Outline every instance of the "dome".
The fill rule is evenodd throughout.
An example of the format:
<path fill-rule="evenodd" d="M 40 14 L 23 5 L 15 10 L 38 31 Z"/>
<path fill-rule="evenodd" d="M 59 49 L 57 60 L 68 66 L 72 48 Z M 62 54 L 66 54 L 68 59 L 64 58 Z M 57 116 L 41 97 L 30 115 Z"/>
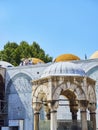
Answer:
<path fill-rule="evenodd" d="M 0 61 L 0 67 L 4 67 L 5 68 L 9 67 L 13 67 L 13 65 L 5 61 Z"/>
<path fill-rule="evenodd" d="M 94 59 L 98 58 L 98 51 L 94 52 L 91 56 L 90 59 Z"/>
<path fill-rule="evenodd" d="M 43 63 L 45 62 L 38 58 L 22 58 L 21 61 L 20 66 L 26 65 L 30 65 L 35 64 Z"/>
<path fill-rule="evenodd" d="M 59 55 L 54 61 L 54 62 L 67 61 L 76 60 L 80 60 L 80 58 L 72 54 L 61 54 L 63 55 Z"/>
<path fill-rule="evenodd" d="M 56 62 L 58 63 L 54 63 L 46 68 L 41 76 L 41 77 L 54 76 L 62 76 L 60 75 L 69 76 L 67 75 L 74 76 L 85 76 L 86 75 L 84 71 L 85 70 L 83 70 L 77 65 L 73 63 L 67 62 Z"/>
<path fill-rule="evenodd" d="M 34 64 L 43 63 L 45 62 L 38 58 L 32 58 L 31 57 L 33 65 Z"/>

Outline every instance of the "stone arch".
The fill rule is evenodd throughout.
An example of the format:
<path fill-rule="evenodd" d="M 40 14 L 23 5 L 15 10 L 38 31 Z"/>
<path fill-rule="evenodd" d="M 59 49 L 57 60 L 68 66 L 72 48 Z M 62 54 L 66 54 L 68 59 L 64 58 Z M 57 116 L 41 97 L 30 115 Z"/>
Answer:
<path fill-rule="evenodd" d="M 98 65 L 94 65 L 92 66 L 88 69 L 86 73 L 88 76 L 97 70 L 98 70 Z"/>
<path fill-rule="evenodd" d="M 32 79 L 31 77 L 24 73 L 18 73 L 12 77 L 9 81 L 6 88 L 6 93 L 10 93 L 10 87 L 17 78 L 17 77 L 20 78 L 18 77 L 23 77 L 29 81 L 29 84 Z M 32 86 L 32 85 L 31 84 L 31 86 Z"/>
<path fill-rule="evenodd" d="M 86 73 L 87 73 L 87 75 L 94 79 L 95 81 L 96 79 L 95 87 L 94 87 L 91 85 L 88 86 L 88 92 L 89 100 L 91 103 L 91 104 L 94 103 L 97 109 L 98 102 L 97 104 L 96 100 L 98 99 L 98 75 L 95 73 L 98 73 L 98 63 L 97 63 L 95 64 L 94 64 L 88 69 Z M 96 94 L 96 98 L 95 96 Z M 90 101 L 90 99 L 91 99 L 91 100 Z M 91 106 L 92 105 L 90 105 L 90 106 Z"/>
<path fill-rule="evenodd" d="M 88 94 L 89 102 L 92 103 L 96 103 L 96 99 L 95 95 L 96 95 L 94 90 L 92 86 L 90 84 L 88 87 Z"/>
<path fill-rule="evenodd" d="M 58 87 L 54 90 L 53 95 L 53 100 L 55 100 L 59 99 L 59 97 L 64 91 L 68 91 L 68 90 L 73 93 L 75 94 L 73 95 L 76 95 L 77 100 L 86 100 L 86 96 L 84 91 L 83 91 L 82 87 L 79 86 L 73 83 L 66 82 L 64 85 L 64 83 L 59 86 L 56 86 Z"/>
<path fill-rule="evenodd" d="M 25 70 L 26 69 L 21 70 L 23 69 L 16 70 L 18 69 L 14 70 L 12 74 L 10 76 L 11 79 L 15 76 L 20 73 L 22 73 L 26 75 L 28 75 L 29 78 L 30 76 L 32 80 L 34 77 L 32 73 L 28 73 L 30 72 Z"/>
<path fill-rule="evenodd" d="M 90 69 L 98 67 L 98 63 L 97 62 L 95 63 L 91 62 L 90 64 L 84 65 L 84 67 L 83 67 L 86 73 L 90 71 L 88 70 L 92 70 Z"/>
<path fill-rule="evenodd" d="M 34 122 L 35 122 L 34 126 L 37 128 L 38 124 L 36 120 L 39 119 L 39 115 L 38 114 L 40 110 L 42 107 L 42 103 L 44 96 L 47 103 L 45 109 L 47 114 L 45 115 L 50 115 L 51 123 L 51 130 L 56 130 L 57 128 L 57 109 L 59 105 L 60 107 L 59 102 L 60 101 L 59 99 L 60 95 L 63 95 L 67 97 L 69 101 L 68 106 L 69 104 L 69 109 L 72 115 L 72 120 L 75 121 L 77 120 L 77 113 L 80 108 L 81 119 L 81 123 L 83 127 L 82 129 L 85 130 L 87 129 L 87 124 L 86 109 L 87 111 L 89 101 L 88 100 L 88 93 L 87 89 L 88 85 L 94 86 L 95 84 L 95 82 L 89 78 L 79 76 L 75 76 L 71 75 L 73 76 L 64 76 L 62 79 L 62 76 L 57 76 L 59 77 L 54 76 L 50 76 L 50 77 L 43 78 L 33 81 L 33 93 L 32 91 L 33 97 L 33 101 L 34 117 Z M 93 93 L 94 95 L 93 91 L 91 94 Z M 35 128 L 34 130 L 36 130 Z M 94 120 L 93 121 L 94 123 Z"/>
<path fill-rule="evenodd" d="M 32 94 L 33 98 L 33 102 L 44 101 L 48 100 L 47 99 L 48 94 L 49 90 L 48 90 L 47 86 L 43 85 L 41 85 L 37 86 L 37 87 L 33 92 L 33 96 Z"/>
<path fill-rule="evenodd" d="M 73 100 L 73 102 L 76 98 L 77 100 L 77 97 L 74 92 L 70 89 L 66 89 L 65 91 L 62 91 L 60 95 L 66 96 L 69 100 L 69 101 Z"/>

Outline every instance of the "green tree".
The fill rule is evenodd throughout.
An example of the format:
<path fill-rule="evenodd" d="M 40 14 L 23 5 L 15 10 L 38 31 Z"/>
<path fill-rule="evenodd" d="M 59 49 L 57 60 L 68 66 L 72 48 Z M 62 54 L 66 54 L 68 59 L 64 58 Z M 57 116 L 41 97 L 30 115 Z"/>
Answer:
<path fill-rule="evenodd" d="M 31 51 L 30 46 L 26 41 L 22 41 L 21 43 L 20 41 L 20 44 L 17 50 L 20 54 L 20 58 L 29 58 L 31 55 Z"/>
<path fill-rule="evenodd" d="M 35 57 L 40 59 L 44 61 L 45 63 L 50 62 L 52 61 L 52 57 L 51 57 L 47 54 L 45 54 L 45 51 L 40 47 L 38 43 L 34 42 L 33 42 L 31 46 L 31 49 L 32 57 Z"/>
<path fill-rule="evenodd" d="M 47 62 L 51 62 L 52 61 L 52 57 L 51 57 L 47 54 L 45 54 L 45 52 L 40 46 L 38 43 L 34 42 L 30 45 L 25 41 L 21 41 L 19 45 L 17 43 L 13 42 L 9 42 L 5 44 L 4 49 L 5 50 L 1 50 L 0 53 L 0 59 L 8 62 L 16 66 L 20 64 L 18 63 L 20 63 L 22 58 L 32 58 L 32 57 L 41 59 L 42 60 L 47 63 Z"/>
<path fill-rule="evenodd" d="M 10 42 L 6 43 L 6 45 L 4 46 L 4 50 L 0 51 L 0 59 L 11 63 L 14 64 L 15 60 L 14 62 L 15 58 L 14 60 L 14 55 L 15 51 L 18 46 L 18 44 L 14 42 Z"/>
<path fill-rule="evenodd" d="M 12 49 L 16 49 L 18 46 L 18 44 L 14 42 L 8 42 L 8 44 L 7 42 L 5 46 L 4 44 L 4 50 L 8 48 Z"/>

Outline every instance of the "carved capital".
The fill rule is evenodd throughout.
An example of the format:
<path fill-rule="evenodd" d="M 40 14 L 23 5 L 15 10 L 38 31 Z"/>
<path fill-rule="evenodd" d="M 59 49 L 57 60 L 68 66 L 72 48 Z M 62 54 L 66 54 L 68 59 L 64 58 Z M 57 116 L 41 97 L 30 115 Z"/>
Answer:
<path fill-rule="evenodd" d="M 42 106 L 42 102 L 32 102 L 34 113 L 38 113 L 40 110 Z"/>
<path fill-rule="evenodd" d="M 96 103 L 89 103 L 88 108 L 88 110 L 92 113 L 96 111 Z"/>
<path fill-rule="evenodd" d="M 49 106 L 47 105 L 49 104 L 44 104 L 44 109 L 47 114 L 50 110 Z"/>
<path fill-rule="evenodd" d="M 86 100 L 80 100 L 79 103 L 80 109 L 81 111 L 85 111 L 87 109 L 88 105 L 88 101 Z"/>
<path fill-rule="evenodd" d="M 55 100 L 50 100 L 52 101 L 48 101 L 48 105 L 51 110 L 52 111 L 56 111 L 59 105 L 59 101 Z"/>
<path fill-rule="evenodd" d="M 74 112 L 77 113 L 78 111 L 78 106 L 70 106 L 70 112 Z"/>

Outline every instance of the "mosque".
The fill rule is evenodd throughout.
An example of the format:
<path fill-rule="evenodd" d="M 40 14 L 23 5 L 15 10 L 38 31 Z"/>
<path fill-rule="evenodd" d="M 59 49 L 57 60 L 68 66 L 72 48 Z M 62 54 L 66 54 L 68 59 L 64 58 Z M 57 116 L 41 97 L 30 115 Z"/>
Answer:
<path fill-rule="evenodd" d="M 0 130 L 58 130 L 98 130 L 98 50 L 88 59 L 82 60 L 77 56 L 72 54 L 63 54 L 57 57 L 53 62 L 49 63 L 45 63 L 41 60 L 37 58 L 23 59 L 19 66 L 15 67 L 9 63 L 4 61 L 0 61 Z"/>

